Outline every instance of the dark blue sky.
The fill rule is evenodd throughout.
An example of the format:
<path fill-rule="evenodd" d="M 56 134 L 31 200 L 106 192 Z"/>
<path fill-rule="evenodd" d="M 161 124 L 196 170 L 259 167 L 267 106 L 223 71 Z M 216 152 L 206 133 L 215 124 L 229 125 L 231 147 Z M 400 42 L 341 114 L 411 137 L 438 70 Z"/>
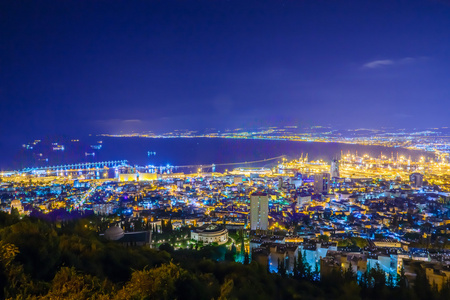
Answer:
<path fill-rule="evenodd" d="M 4 0 L 0 4 L 0 132 L 3 137 L 14 136 L 38 137 L 44 134 L 84 132 L 116 132 L 120 130 L 253 126 L 266 125 L 306 125 L 329 124 L 343 128 L 388 126 L 405 127 L 449 126 L 450 105 L 450 2 L 437 0 L 377 1 L 352 0 L 232 1 L 169 1 L 28 1 Z"/>

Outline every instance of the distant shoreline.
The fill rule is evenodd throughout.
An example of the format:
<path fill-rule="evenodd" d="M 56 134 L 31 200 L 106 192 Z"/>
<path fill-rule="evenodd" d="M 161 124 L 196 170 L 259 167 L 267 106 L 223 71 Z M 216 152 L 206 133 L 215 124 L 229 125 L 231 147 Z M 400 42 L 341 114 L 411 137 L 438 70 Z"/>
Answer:
<path fill-rule="evenodd" d="M 59 144 L 64 145 L 64 151 L 54 151 L 52 147 L 53 138 L 43 141 L 37 146 L 30 150 L 23 147 L 17 150 L 17 154 L 10 157 L 6 156 L 0 162 L 1 170 L 20 170 L 31 167 L 40 167 L 103 161 L 128 160 L 131 165 L 147 165 L 164 166 L 168 164 L 178 166 L 186 165 L 215 164 L 235 162 L 254 161 L 284 155 L 290 158 L 297 158 L 303 153 L 308 154 L 311 160 L 322 159 L 326 161 L 343 153 L 367 154 L 376 157 L 382 154 L 388 156 L 404 155 L 408 155 L 415 159 L 424 156 L 431 158 L 434 153 L 421 150 L 365 144 L 347 143 L 336 141 L 310 141 L 261 137 L 246 138 L 205 136 L 191 136 L 187 137 L 173 136 L 169 137 L 117 136 L 103 136 L 91 136 L 77 140 L 58 140 Z M 91 146 L 102 139 L 102 148 L 92 149 Z M 44 162 L 36 159 L 43 152 L 42 158 L 49 158 Z M 95 152 L 95 156 L 85 156 L 86 152 L 91 153 Z"/>

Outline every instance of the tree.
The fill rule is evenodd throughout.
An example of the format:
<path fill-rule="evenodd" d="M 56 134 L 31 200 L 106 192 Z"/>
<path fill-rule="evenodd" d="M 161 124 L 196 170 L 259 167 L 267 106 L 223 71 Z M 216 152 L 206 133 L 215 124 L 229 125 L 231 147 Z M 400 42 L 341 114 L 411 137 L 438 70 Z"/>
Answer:
<path fill-rule="evenodd" d="M 344 277 L 345 281 L 349 282 L 356 281 L 357 277 L 356 274 L 353 269 L 352 264 L 350 261 L 348 268 L 345 270 Z"/>
<path fill-rule="evenodd" d="M 72 266 L 72 268 L 62 267 L 55 276 L 52 282 L 51 288 L 48 294 L 41 298 L 44 299 L 106 299 L 111 299 L 112 286 L 108 281 L 101 282 L 97 277 L 89 275 L 84 275 L 76 271 Z"/>
<path fill-rule="evenodd" d="M 250 263 L 249 258 L 249 254 L 246 252 L 245 251 L 244 258 L 244 262 L 243 260 L 244 265 L 248 265 Z"/>
<path fill-rule="evenodd" d="M 353 245 L 355 245 L 360 248 L 363 248 L 369 245 L 368 241 L 366 239 L 359 237 L 352 237 L 351 239 L 351 243 L 352 241 Z"/>
<path fill-rule="evenodd" d="M 447 281 L 443 283 L 440 292 L 439 299 L 443 299 L 442 300 L 446 299 L 450 299 L 450 279 L 447 279 Z"/>
<path fill-rule="evenodd" d="M 419 266 L 416 270 L 416 277 L 414 283 L 414 289 L 415 293 L 419 299 L 432 299 L 432 293 L 431 286 L 426 276 L 426 274 L 424 270 L 420 267 Z"/>
<path fill-rule="evenodd" d="M 160 267 L 151 269 L 145 269 L 141 271 L 134 271 L 131 278 L 119 292 L 116 296 L 116 299 L 173 299 L 178 298 L 176 292 L 177 292 L 176 288 L 177 282 L 187 277 L 187 272 L 179 266 L 172 263 L 165 264 Z"/>
<path fill-rule="evenodd" d="M 314 266 L 314 270 L 311 274 L 311 279 L 315 281 L 321 280 L 320 279 L 320 269 L 319 264 L 316 260 L 316 262 Z"/>
<path fill-rule="evenodd" d="M 381 267 L 379 263 L 377 262 L 375 266 L 375 268 L 371 268 L 369 273 L 371 278 L 373 282 L 373 286 L 375 290 L 379 290 L 377 289 L 382 288 L 386 285 L 386 276 L 384 271 Z"/>
<path fill-rule="evenodd" d="M 396 282 L 394 280 L 394 275 L 389 273 L 387 276 L 387 281 L 386 286 L 390 288 L 394 288 L 396 286 Z"/>
<path fill-rule="evenodd" d="M 388 291 L 386 288 L 386 276 L 384 271 L 381 267 L 379 263 L 377 262 L 374 268 L 367 267 L 369 271 L 365 274 L 364 282 L 363 291 L 367 292 L 372 298 L 377 299 L 382 299 L 386 298 L 386 294 Z"/>
<path fill-rule="evenodd" d="M 164 243 L 159 246 L 159 250 L 168 252 L 169 253 L 173 253 L 174 249 L 173 246 L 172 246 L 168 243 Z"/>
<path fill-rule="evenodd" d="M 356 281 L 351 281 L 353 282 L 346 282 L 342 284 L 339 288 L 341 296 L 340 295 L 339 299 L 352 300 L 357 300 L 361 299 L 360 295 L 361 291 L 361 287 L 358 285 Z"/>
<path fill-rule="evenodd" d="M 370 281 L 369 274 L 370 264 L 369 264 L 366 269 L 366 270 L 361 276 L 359 280 L 359 284 L 364 290 L 367 289 L 371 286 Z"/>
<path fill-rule="evenodd" d="M 19 222 L 20 220 L 19 216 L 17 215 L 12 215 L 4 212 L 0 212 L 0 227 L 6 227 L 14 224 Z"/>
<path fill-rule="evenodd" d="M 16 263 L 15 260 L 16 257 L 19 253 L 19 249 L 15 245 L 7 243 L 0 241 L 0 299 L 11 298 L 19 297 L 17 296 L 26 294 L 27 284 L 29 280 L 24 274 L 22 265 Z"/>
<path fill-rule="evenodd" d="M 235 245 L 233 243 L 229 252 L 228 250 L 225 255 L 225 260 L 232 261 L 236 261 L 236 256 L 237 250 Z"/>
<path fill-rule="evenodd" d="M 306 257 L 306 251 L 304 251 L 302 257 L 302 264 L 301 262 L 302 268 L 299 268 L 300 273 L 302 278 L 309 280 L 313 279 L 312 278 L 312 266 L 307 262 Z"/>
<path fill-rule="evenodd" d="M 297 259 L 298 258 L 294 257 L 293 270 L 293 276 L 294 278 L 298 278 L 299 276 L 299 272 L 298 268 Z"/>
<path fill-rule="evenodd" d="M 301 251 L 298 251 L 297 264 L 297 273 L 298 271 L 297 279 L 310 279 L 311 277 L 311 266 L 307 262 L 305 256 L 306 256 L 306 252 L 303 253 L 303 256 Z"/>
<path fill-rule="evenodd" d="M 16 256 L 19 252 L 18 248 L 15 245 L 7 243 L 0 241 L 0 262 L 2 265 L 4 269 L 8 269 L 13 263 L 13 261 Z"/>
<path fill-rule="evenodd" d="M 319 241 L 324 242 L 328 242 L 330 238 L 328 235 L 319 235 L 318 238 Z"/>
<path fill-rule="evenodd" d="M 241 243 L 240 254 L 242 261 L 244 258 L 245 252 L 244 237 L 242 230 L 240 231 L 241 233 L 240 238 L 241 236 Z"/>
<path fill-rule="evenodd" d="M 234 285 L 234 283 L 232 279 L 226 279 L 224 283 L 221 285 L 220 290 L 220 295 L 218 298 L 218 300 L 225 300 L 229 299 L 229 295 L 233 289 Z"/>
<path fill-rule="evenodd" d="M 59 238 L 56 231 L 49 224 L 42 221 L 32 222 L 27 218 L 2 230 L 0 234 L 0 238 L 7 243 L 14 244 L 20 251 L 17 255 L 17 261 L 23 263 L 24 271 L 36 279 L 49 279 L 53 278 L 54 270 L 60 258 L 59 242 Z"/>
<path fill-rule="evenodd" d="M 282 276 L 283 277 L 287 276 L 286 275 L 286 271 L 285 262 L 283 258 L 280 262 L 280 259 L 278 259 L 278 260 L 278 274 Z"/>
<path fill-rule="evenodd" d="M 405 275 L 405 272 L 403 264 L 402 267 L 400 271 L 400 274 L 397 275 L 397 285 L 400 289 L 401 290 L 405 290 L 407 287 L 407 279 Z"/>

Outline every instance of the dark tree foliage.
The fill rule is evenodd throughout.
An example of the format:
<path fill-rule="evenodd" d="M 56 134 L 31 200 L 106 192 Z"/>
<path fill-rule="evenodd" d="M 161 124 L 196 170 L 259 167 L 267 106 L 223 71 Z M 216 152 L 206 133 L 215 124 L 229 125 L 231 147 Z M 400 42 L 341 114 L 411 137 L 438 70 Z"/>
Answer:
<path fill-rule="evenodd" d="M 415 270 L 417 275 L 416 277 L 413 288 L 415 292 L 415 293 L 419 299 L 433 299 L 434 297 L 433 298 L 432 288 L 427 278 L 426 277 L 425 270 L 421 269 L 423 268 L 419 268 Z"/>
<path fill-rule="evenodd" d="M 244 265 L 248 265 L 249 263 L 249 254 L 246 252 L 245 251 L 244 258 L 244 262 L 243 260 Z"/>
<path fill-rule="evenodd" d="M 125 247 L 115 242 L 103 240 L 95 230 L 102 224 L 94 218 L 66 221 L 57 224 L 52 221 L 45 221 L 26 217 L 21 220 L 13 216 L 0 213 L 0 298 L 23 299 L 217 299 L 345 299 L 446 300 L 450 299 L 450 282 L 444 283 L 440 289 L 428 281 L 424 270 L 418 269 L 415 281 L 410 287 L 403 268 L 397 277 L 387 276 L 379 265 L 370 268 L 358 278 L 351 264 L 344 271 L 338 265 L 322 275 L 319 264 L 312 266 L 306 262 L 305 254 L 300 251 L 295 259 L 293 273 L 288 273 L 286 260 L 280 259 L 278 266 L 278 274 L 268 272 L 268 266 L 250 261 L 248 253 L 244 253 L 243 263 L 233 262 L 237 251 L 236 247 L 215 246 L 207 245 L 197 250 L 181 249 L 176 251 L 164 244 L 157 250 L 146 247 Z"/>
<path fill-rule="evenodd" d="M 311 271 L 311 267 L 304 256 L 302 254 L 300 250 L 298 253 L 298 256 L 296 260 L 297 264 L 296 270 L 297 274 L 297 279 L 311 279 L 312 276 Z"/>
<path fill-rule="evenodd" d="M 278 259 L 278 270 L 277 270 L 279 275 L 281 275 L 281 277 L 285 278 L 287 274 L 286 271 L 285 261 L 283 258 L 282 260 Z"/>
<path fill-rule="evenodd" d="M 172 253 L 174 250 L 173 246 L 172 246 L 168 243 L 164 243 L 159 246 L 159 250 L 169 252 L 167 253 Z"/>
<path fill-rule="evenodd" d="M 351 282 L 356 281 L 357 277 L 356 273 L 354 272 L 353 267 L 351 263 L 350 261 L 349 266 L 345 271 L 344 276 L 345 281 L 347 282 Z"/>

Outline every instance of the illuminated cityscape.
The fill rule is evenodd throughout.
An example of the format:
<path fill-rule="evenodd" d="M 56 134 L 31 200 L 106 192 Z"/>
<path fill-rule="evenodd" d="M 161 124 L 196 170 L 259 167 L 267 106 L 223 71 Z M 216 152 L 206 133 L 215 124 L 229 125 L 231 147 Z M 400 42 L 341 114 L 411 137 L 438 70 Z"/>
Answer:
<path fill-rule="evenodd" d="M 432 269 L 434 275 L 427 278 L 439 288 L 446 284 L 450 263 L 450 245 L 447 237 L 450 231 L 449 163 L 422 158 L 416 162 L 404 157 L 369 156 L 347 153 L 330 162 L 308 160 L 307 155 L 295 160 L 282 159 L 271 168 L 247 167 L 224 172 L 206 172 L 201 169 L 194 173 L 170 172 L 170 168 L 161 173 L 159 168 L 133 167 L 122 161 L 64 166 L 44 170 L 34 169 L 3 173 L 1 179 L 2 209 L 6 214 L 16 210 L 21 215 L 49 214 L 62 209 L 66 211 L 91 212 L 102 217 L 113 228 L 121 228 L 121 237 L 110 239 L 130 244 L 132 239 L 140 237 L 137 233 L 153 228 L 152 234 L 145 235 L 142 244 L 155 249 L 167 242 L 162 228 L 171 225 L 175 239 L 170 238 L 170 244 L 175 250 L 209 244 L 225 245 L 229 249 L 239 246 L 237 232 L 245 232 L 243 253 L 237 252 L 236 261 L 248 254 L 249 258 L 267 266 L 271 272 L 278 273 L 280 257 L 286 262 L 286 272 L 292 274 L 295 256 L 302 252 L 308 265 L 319 265 L 318 276 L 322 276 L 337 266 L 347 269 L 351 265 L 358 277 L 378 263 L 387 276 L 397 276 L 402 267 L 409 281 L 414 281 L 414 265 L 423 264 Z M 99 227 L 97 233 L 104 235 Z M 128 232 L 135 234 L 126 238 Z"/>
<path fill-rule="evenodd" d="M 450 4 L 444 0 L 348 0 L 344 1 L 252 0 L 41 1 L 1 1 L 0 7 L 0 299 L 230 300 L 245 299 L 450 300 L 450 55 Z"/>

